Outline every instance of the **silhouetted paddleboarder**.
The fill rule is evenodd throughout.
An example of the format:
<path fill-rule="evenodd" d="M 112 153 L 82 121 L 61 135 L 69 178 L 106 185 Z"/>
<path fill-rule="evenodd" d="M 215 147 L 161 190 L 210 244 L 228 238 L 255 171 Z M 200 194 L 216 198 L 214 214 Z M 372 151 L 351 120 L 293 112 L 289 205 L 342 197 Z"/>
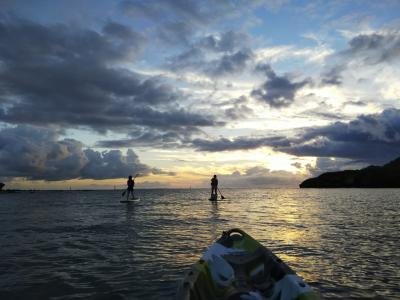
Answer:
<path fill-rule="evenodd" d="M 214 175 L 211 180 L 211 196 L 210 200 L 217 200 L 218 194 L 217 196 L 218 184 L 218 180 L 216 175 Z"/>
<path fill-rule="evenodd" d="M 220 193 L 221 197 L 221 199 L 225 199 L 225 198 L 222 194 L 218 187 L 218 180 L 216 175 L 214 175 L 211 180 L 211 196 L 209 200 L 214 201 L 216 201 L 218 198 L 218 192 Z"/>
<path fill-rule="evenodd" d="M 126 200 L 128 200 L 130 194 L 132 194 L 132 199 L 134 199 L 134 186 L 135 184 L 134 179 L 140 174 L 136 174 L 134 178 L 132 178 L 131 174 L 128 178 L 127 183 L 127 190 L 122 193 L 122 196 L 124 196 L 126 192 L 127 195 Z"/>
<path fill-rule="evenodd" d="M 128 177 L 127 186 L 127 201 L 129 197 L 130 192 L 132 195 L 132 199 L 134 199 L 134 187 L 135 183 L 134 180 L 131 175 Z"/>

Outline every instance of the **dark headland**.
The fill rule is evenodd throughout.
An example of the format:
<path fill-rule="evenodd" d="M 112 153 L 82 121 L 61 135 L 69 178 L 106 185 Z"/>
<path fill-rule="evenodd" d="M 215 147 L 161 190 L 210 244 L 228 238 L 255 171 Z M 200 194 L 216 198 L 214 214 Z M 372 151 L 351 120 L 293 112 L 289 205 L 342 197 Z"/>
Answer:
<path fill-rule="evenodd" d="M 349 170 L 334 172 L 330 172 L 324 173 L 317 177 L 308 179 L 299 184 L 300 188 L 400 188 L 400 157 L 383 166 L 369 166 L 363 169 L 357 170 Z"/>

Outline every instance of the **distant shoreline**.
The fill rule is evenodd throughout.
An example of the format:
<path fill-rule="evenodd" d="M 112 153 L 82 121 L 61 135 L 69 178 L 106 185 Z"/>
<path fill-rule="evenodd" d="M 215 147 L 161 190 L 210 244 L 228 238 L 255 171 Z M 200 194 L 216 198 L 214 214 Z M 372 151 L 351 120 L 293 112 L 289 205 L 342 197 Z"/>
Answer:
<path fill-rule="evenodd" d="M 400 157 L 382 166 L 369 166 L 363 169 L 357 170 L 349 170 L 334 172 L 330 172 L 324 173 L 317 177 L 308 179 L 302 182 L 299 186 L 301 188 L 400 188 Z"/>

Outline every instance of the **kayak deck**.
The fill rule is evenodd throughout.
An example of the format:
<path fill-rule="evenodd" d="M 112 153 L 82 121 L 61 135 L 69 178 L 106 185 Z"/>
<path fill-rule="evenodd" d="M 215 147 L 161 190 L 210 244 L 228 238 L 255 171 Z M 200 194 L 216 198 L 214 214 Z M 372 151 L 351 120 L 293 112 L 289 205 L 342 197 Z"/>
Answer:
<path fill-rule="evenodd" d="M 291 300 L 295 299 L 304 300 L 319 299 L 316 293 L 288 266 L 268 249 L 240 229 L 233 229 L 226 232 L 207 250 L 199 261 L 193 265 L 178 289 L 177 299 L 186 300 L 231 300 L 238 299 L 271 300 Z"/>

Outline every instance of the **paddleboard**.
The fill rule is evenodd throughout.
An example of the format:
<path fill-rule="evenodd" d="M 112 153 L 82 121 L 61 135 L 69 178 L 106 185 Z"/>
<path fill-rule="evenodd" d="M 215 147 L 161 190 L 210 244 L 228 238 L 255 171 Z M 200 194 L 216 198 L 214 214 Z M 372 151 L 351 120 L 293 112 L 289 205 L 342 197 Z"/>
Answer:
<path fill-rule="evenodd" d="M 218 196 L 216 194 L 212 194 L 214 195 L 210 195 L 212 196 L 208 199 L 211 201 L 217 201 L 218 200 Z"/>
<path fill-rule="evenodd" d="M 120 203 L 136 203 L 140 201 L 140 198 L 133 198 L 135 199 L 121 200 L 120 199 Z"/>

